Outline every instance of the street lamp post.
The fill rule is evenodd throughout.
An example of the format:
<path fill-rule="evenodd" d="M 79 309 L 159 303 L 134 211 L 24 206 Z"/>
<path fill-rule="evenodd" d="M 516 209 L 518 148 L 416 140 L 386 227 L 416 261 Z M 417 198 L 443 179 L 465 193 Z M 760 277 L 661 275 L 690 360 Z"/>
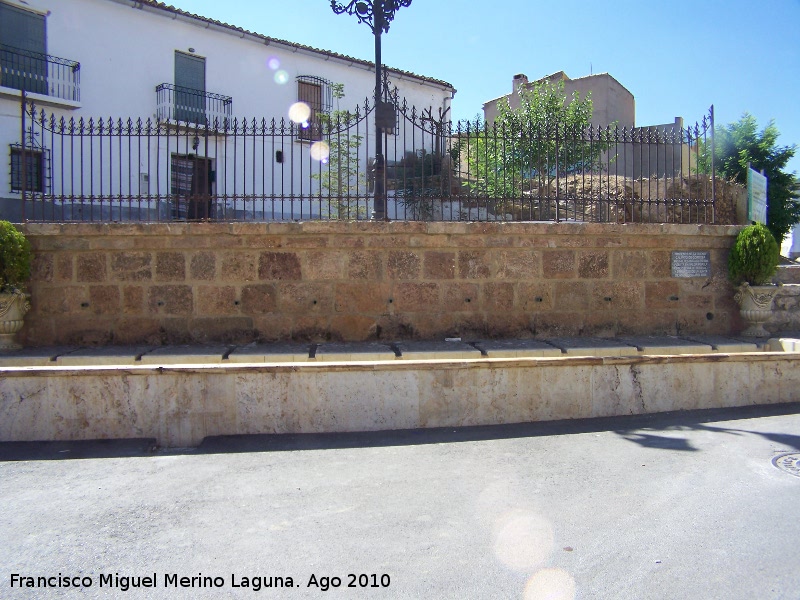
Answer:
<path fill-rule="evenodd" d="M 352 0 L 348 3 L 331 0 L 331 8 L 335 14 L 344 14 L 355 15 L 360 23 L 367 23 L 375 37 L 375 129 L 376 137 L 374 171 L 374 207 L 372 215 L 373 220 L 387 220 L 386 209 L 386 197 L 384 181 L 385 160 L 383 155 L 382 130 L 395 127 L 395 107 L 384 101 L 383 92 L 381 53 L 381 34 L 387 31 L 397 9 L 410 6 L 412 0 Z"/>

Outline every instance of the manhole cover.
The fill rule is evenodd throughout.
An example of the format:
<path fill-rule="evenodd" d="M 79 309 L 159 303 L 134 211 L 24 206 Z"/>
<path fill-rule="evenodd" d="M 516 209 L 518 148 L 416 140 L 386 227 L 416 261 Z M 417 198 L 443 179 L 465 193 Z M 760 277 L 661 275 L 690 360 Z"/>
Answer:
<path fill-rule="evenodd" d="M 776 456 L 772 459 L 772 463 L 778 468 L 796 476 L 800 477 L 800 453 L 788 453 Z"/>

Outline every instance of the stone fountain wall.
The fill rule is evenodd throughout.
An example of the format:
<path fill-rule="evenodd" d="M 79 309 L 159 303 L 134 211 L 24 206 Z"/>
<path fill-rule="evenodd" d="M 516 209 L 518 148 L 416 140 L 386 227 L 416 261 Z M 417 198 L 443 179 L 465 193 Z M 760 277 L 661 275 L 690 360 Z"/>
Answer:
<path fill-rule="evenodd" d="M 299 223 L 24 224 L 35 251 L 34 277 L 29 287 L 33 307 L 18 338 L 26 345 L 164 344 L 206 342 L 369 340 L 559 336 L 563 335 L 678 334 L 732 334 L 743 328 L 726 275 L 727 254 L 739 230 L 738 226 L 575 223 L 310 222 Z M 708 252 L 710 266 L 706 277 L 672 277 L 671 260 L 674 251 Z"/>

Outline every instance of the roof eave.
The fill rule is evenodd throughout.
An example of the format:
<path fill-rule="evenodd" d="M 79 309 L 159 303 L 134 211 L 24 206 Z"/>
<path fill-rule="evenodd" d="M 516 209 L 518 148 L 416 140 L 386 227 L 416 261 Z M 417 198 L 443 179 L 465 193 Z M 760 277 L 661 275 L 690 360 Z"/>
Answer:
<path fill-rule="evenodd" d="M 258 43 L 283 47 L 293 52 L 300 52 L 316 56 L 323 56 L 327 59 L 331 59 L 370 70 L 375 70 L 375 63 L 364 60 L 309 46 L 271 37 L 244 29 L 240 27 L 191 13 L 155 0 L 110 0 L 117 3 L 143 10 L 147 10 L 158 14 L 171 15 L 173 19 L 179 17 L 206 28 L 215 27 L 226 33 L 236 35 L 244 39 L 249 38 Z M 451 84 L 445 81 L 420 75 L 403 70 L 387 67 L 389 72 L 402 78 L 436 85 L 453 94 L 457 92 Z"/>

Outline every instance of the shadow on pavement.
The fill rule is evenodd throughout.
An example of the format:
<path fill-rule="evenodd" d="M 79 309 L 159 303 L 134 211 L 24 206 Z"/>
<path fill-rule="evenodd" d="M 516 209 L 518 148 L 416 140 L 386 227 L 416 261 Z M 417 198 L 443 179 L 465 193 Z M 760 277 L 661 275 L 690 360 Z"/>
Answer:
<path fill-rule="evenodd" d="M 612 431 L 645 447 L 681 451 L 696 451 L 685 438 L 653 435 L 651 431 L 672 431 L 694 429 L 706 429 L 738 435 L 748 432 L 709 426 L 704 423 L 729 421 L 800 413 L 800 403 L 689 411 L 679 411 L 655 414 L 500 425 L 347 433 L 299 434 L 276 434 L 206 437 L 196 451 L 209 454 L 247 452 L 292 451 L 453 443 L 546 436 L 553 436 Z M 797 437 L 795 443 L 800 444 L 800 437 L 781 434 L 759 434 L 766 436 L 781 437 L 784 444 L 787 438 Z"/>
<path fill-rule="evenodd" d="M 150 456 L 158 449 L 154 438 L 139 438 L 137 439 L 100 440 L 56 441 L 6 442 L 0 442 L 0 461 L 22 461 L 115 458 Z"/>
<path fill-rule="evenodd" d="M 683 431 L 705 431 L 715 433 L 722 433 L 737 436 L 746 434 L 757 435 L 791 449 L 800 450 L 800 435 L 754 431 L 746 429 L 720 427 L 706 424 L 715 420 L 720 421 L 747 418 L 751 418 L 739 416 L 744 410 L 760 409 L 765 407 L 748 407 L 744 409 L 731 409 L 736 411 L 736 415 L 731 419 L 707 419 L 685 422 L 664 422 L 643 427 L 616 429 L 615 433 L 627 440 L 648 448 L 690 451 L 698 450 L 690 444 L 687 439 L 673 435 L 657 435 L 653 432 L 672 433 Z M 775 405 L 770 408 L 787 409 L 787 411 L 753 416 L 771 416 L 781 414 L 792 414 L 800 412 L 800 404 L 796 403 Z"/>
<path fill-rule="evenodd" d="M 686 438 L 661 436 L 637 431 L 628 431 L 624 432 L 616 431 L 620 436 L 629 441 L 634 442 L 642 446 L 647 448 L 684 451 L 697 451 L 698 449 L 692 446 Z"/>
<path fill-rule="evenodd" d="M 622 437 L 645 447 L 677 451 L 696 451 L 684 438 L 658 435 L 652 432 L 675 432 L 683 430 L 704 430 L 735 435 L 753 433 L 800 451 L 800 436 L 757 432 L 712 426 L 708 423 L 793 414 L 800 413 L 800 403 L 661 413 L 655 414 L 500 425 L 344 433 L 229 435 L 206 437 L 197 448 L 158 448 L 154 439 L 17 442 L 0 442 L 0 461 L 24 461 L 140 457 L 158 455 L 245 453 L 399 446 L 466 442 L 613 431 Z"/>

